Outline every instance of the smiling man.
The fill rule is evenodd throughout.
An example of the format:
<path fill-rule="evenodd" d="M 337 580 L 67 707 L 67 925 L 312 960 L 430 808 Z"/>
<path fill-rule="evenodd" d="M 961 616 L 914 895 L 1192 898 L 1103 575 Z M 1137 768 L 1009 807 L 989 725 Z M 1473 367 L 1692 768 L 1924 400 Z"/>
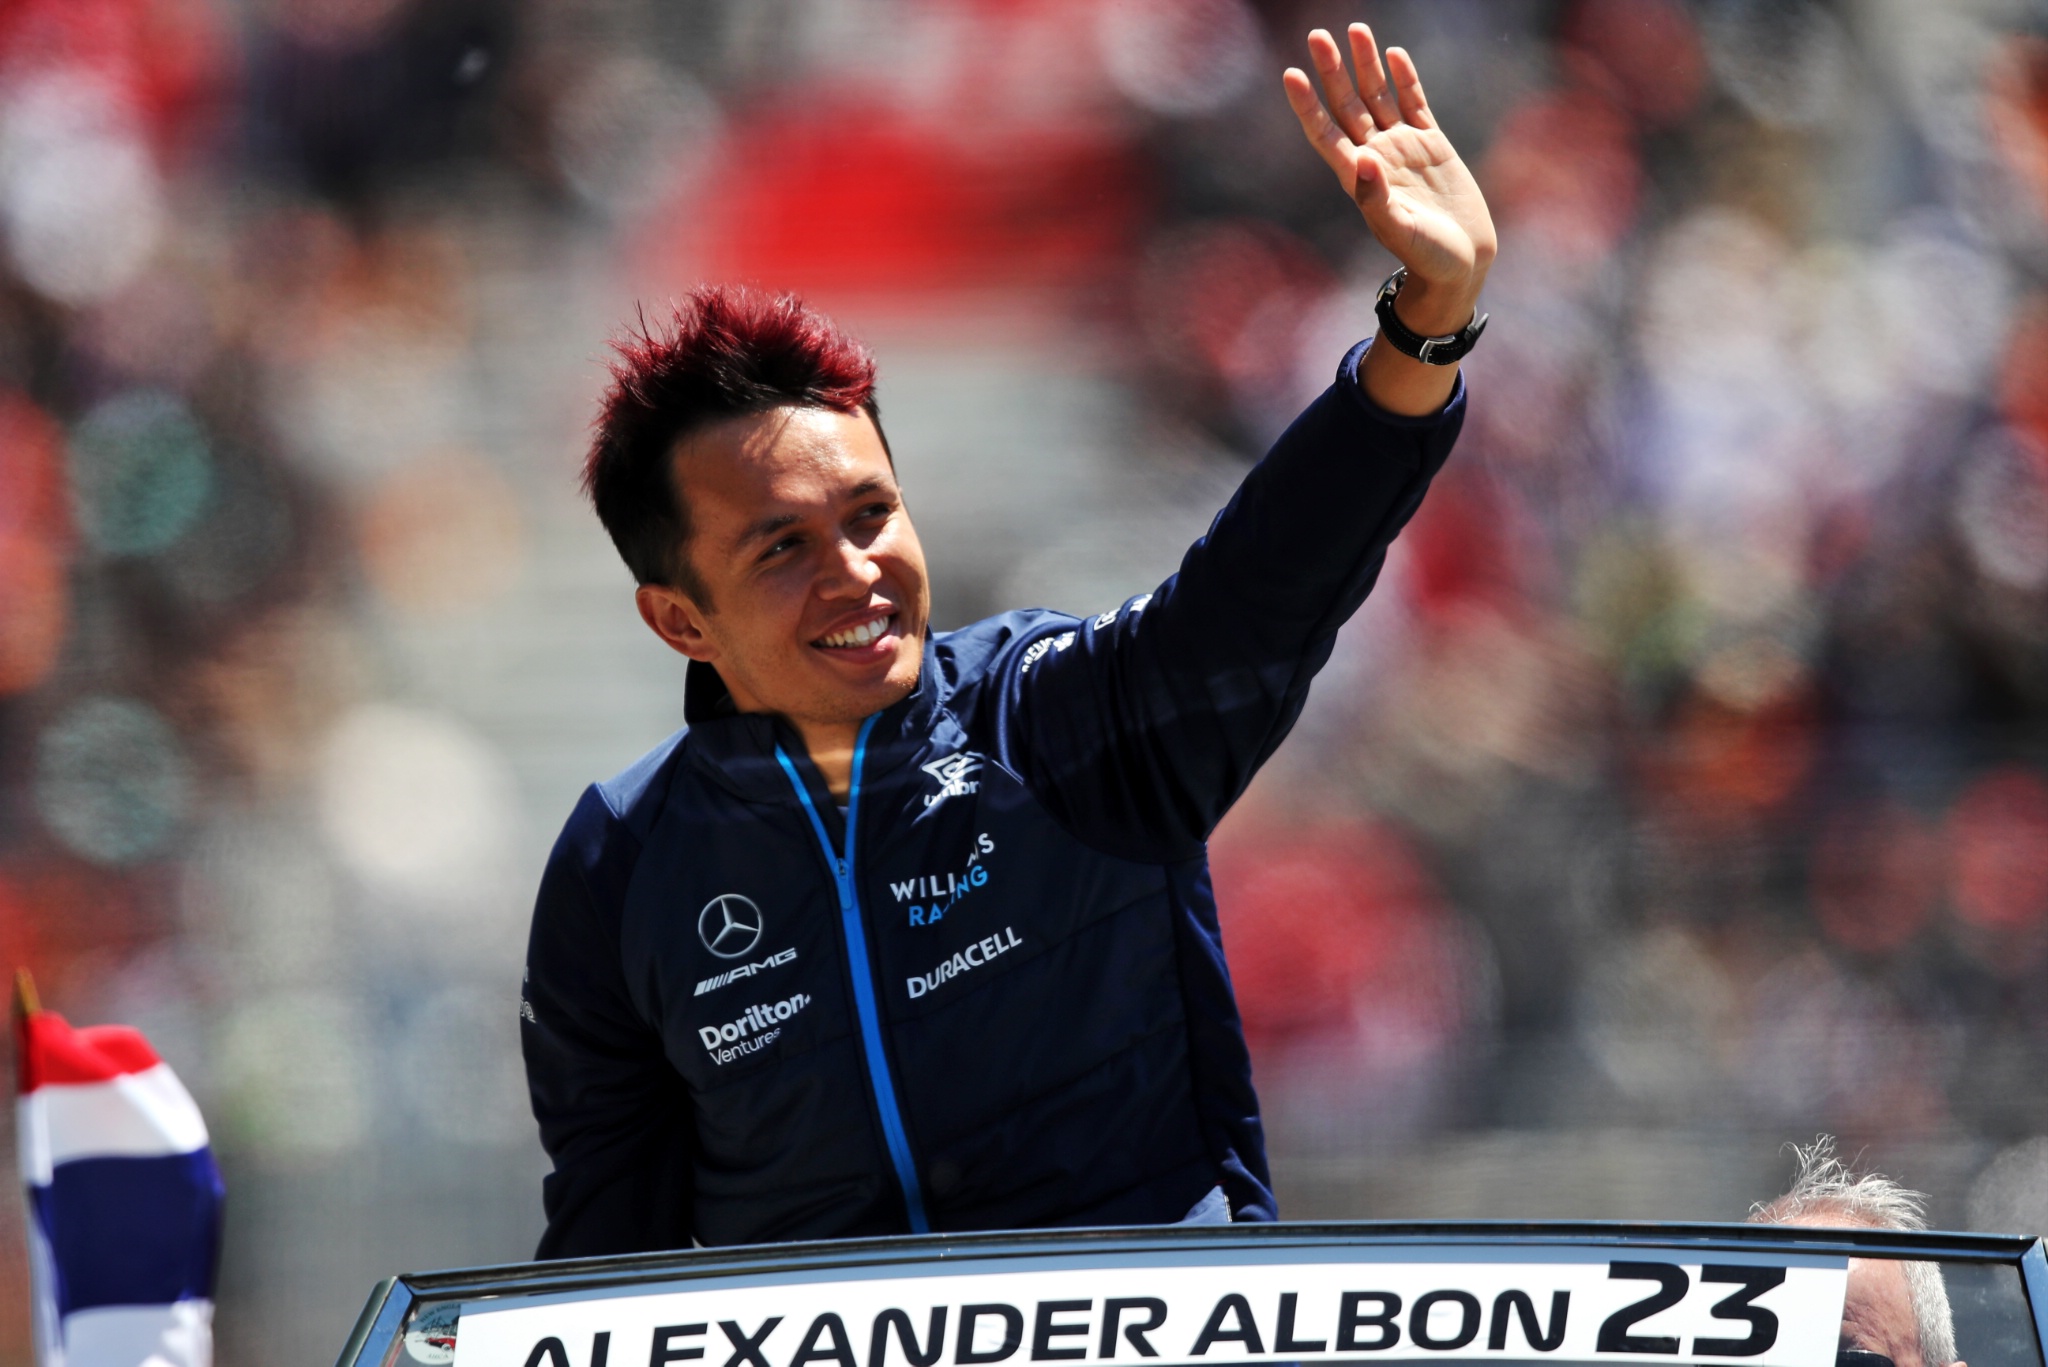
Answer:
<path fill-rule="evenodd" d="M 1354 79 L 1329 33 L 1312 33 L 1309 48 L 1328 108 L 1298 69 L 1283 84 L 1306 135 L 1402 268 L 1381 293 L 1379 339 L 1343 357 L 1334 384 L 1294 422 L 1164 584 L 1089 619 L 1032 609 L 933 634 L 926 566 L 880 426 L 869 353 L 798 301 L 729 288 L 701 288 L 663 325 L 622 344 L 585 474 L 598 513 L 635 578 L 642 619 L 688 661 L 682 731 L 582 799 L 552 853 L 535 910 L 521 1018 L 531 1095 L 549 1154 L 543 1257 L 789 1239 L 1013 1227 L 1275 1219 L 1257 1107 L 1211 894 L 1203 842 L 1298 716 L 1310 683 L 1456 439 L 1463 403 L 1456 363 L 1478 337 L 1477 298 L 1495 246 L 1479 190 L 1431 116 L 1413 62 L 1353 25 Z"/>

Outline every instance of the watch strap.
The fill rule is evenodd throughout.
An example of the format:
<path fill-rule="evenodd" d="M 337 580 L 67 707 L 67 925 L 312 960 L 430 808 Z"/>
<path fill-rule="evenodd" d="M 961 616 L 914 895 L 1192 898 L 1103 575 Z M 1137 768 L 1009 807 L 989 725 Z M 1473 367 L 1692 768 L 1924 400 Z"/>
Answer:
<path fill-rule="evenodd" d="M 1427 336 L 1416 332 L 1405 325 L 1395 311 L 1394 302 L 1408 276 L 1407 267 L 1399 267 L 1382 285 L 1376 298 L 1375 310 L 1380 326 L 1380 336 L 1402 353 L 1427 364 L 1440 365 L 1456 364 L 1471 351 L 1487 325 L 1490 316 L 1475 311 L 1472 321 L 1460 331 L 1439 336 Z"/>

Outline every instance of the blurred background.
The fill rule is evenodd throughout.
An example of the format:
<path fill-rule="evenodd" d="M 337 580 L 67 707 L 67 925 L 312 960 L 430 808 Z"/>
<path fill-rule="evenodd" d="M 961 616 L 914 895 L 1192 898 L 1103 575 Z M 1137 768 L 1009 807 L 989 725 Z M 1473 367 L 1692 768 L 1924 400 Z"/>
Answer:
<path fill-rule="evenodd" d="M 218 1331 L 223 1364 L 328 1360 L 380 1274 L 527 1257 L 540 1227 L 538 1151 L 516 1054 L 515 1005 L 530 894 L 575 797 L 680 725 L 681 665 L 636 620 L 628 577 L 573 484 L 611 333 L 702 278 L 799 289 L 875 344 L 890 435 L 934 566 L 940 627 L 1035 603 L 1093 613 L 1152 586 L 1371 320 L 1370 293 L 1391 266 L 1296 128 L 1277 86 L 1309 27 L 1363 18 L 1417 55 L 1440 119 L 1481 178 L 1502 232 L 1463 442 L 1283 750 L 1218 836 L 1214 859 L 1286 1216 L 1740 1216 L 1790 1172 L 1783 1143 L 1822 1132 L 1933 1197 L 1941 1226 L 2048 1229 L 2048 7 L 2015 0 L 1460 0 L 1343 4 L 1234 0 L 5 0 L 0 25 L 0 946 L 72 1020 L 142 1026 L 200 1096 L 231 1191 Z M 0 1202 L 0 1362 L 27 1358 L 19 1203 Z"/>

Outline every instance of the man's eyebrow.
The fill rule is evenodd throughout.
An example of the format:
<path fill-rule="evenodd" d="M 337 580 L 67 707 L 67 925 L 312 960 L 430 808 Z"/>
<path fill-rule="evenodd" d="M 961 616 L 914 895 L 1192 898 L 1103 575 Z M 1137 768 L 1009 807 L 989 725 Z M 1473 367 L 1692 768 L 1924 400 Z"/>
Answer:
<path fill-rule="evenodd" d="M 735 538 L 734 548 L 743 548 L 753 542 L 769 536 L 802 520 L 799 514 L 785 513 L 764 518 L 750 525 Z M 890 482 L 877 475 L 864 480 L 852 488 L 844 497 L 849 500 L 890 489 Z"/>
<path fill-rule="evenodd" d="M 764 538 L 800 521 L 799 515 L 792 513 L 785 513 L 765 518 L 749 526 L 736 538 L 734 544 L 736 548 L 744 547 L 754 541 Z"/>

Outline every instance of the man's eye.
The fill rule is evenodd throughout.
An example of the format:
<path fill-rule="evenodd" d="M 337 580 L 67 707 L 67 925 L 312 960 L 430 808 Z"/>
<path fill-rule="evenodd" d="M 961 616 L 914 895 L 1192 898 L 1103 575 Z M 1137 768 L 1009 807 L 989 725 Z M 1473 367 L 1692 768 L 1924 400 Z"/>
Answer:
<path fill-rule="evenodd" d="M 799 545 L 799 539 L 795 537 L 786 537 L 771 545 L 762 552 L 760 559 L 764 561 L 777 557 Z"/>
<path fill-rule="evenodd" d="M 871 519 L 888 516 L 893 510 L 893 506 L 886 503 L 876 503 L 863 508 L 858 515 L 863 519 Z"/>

